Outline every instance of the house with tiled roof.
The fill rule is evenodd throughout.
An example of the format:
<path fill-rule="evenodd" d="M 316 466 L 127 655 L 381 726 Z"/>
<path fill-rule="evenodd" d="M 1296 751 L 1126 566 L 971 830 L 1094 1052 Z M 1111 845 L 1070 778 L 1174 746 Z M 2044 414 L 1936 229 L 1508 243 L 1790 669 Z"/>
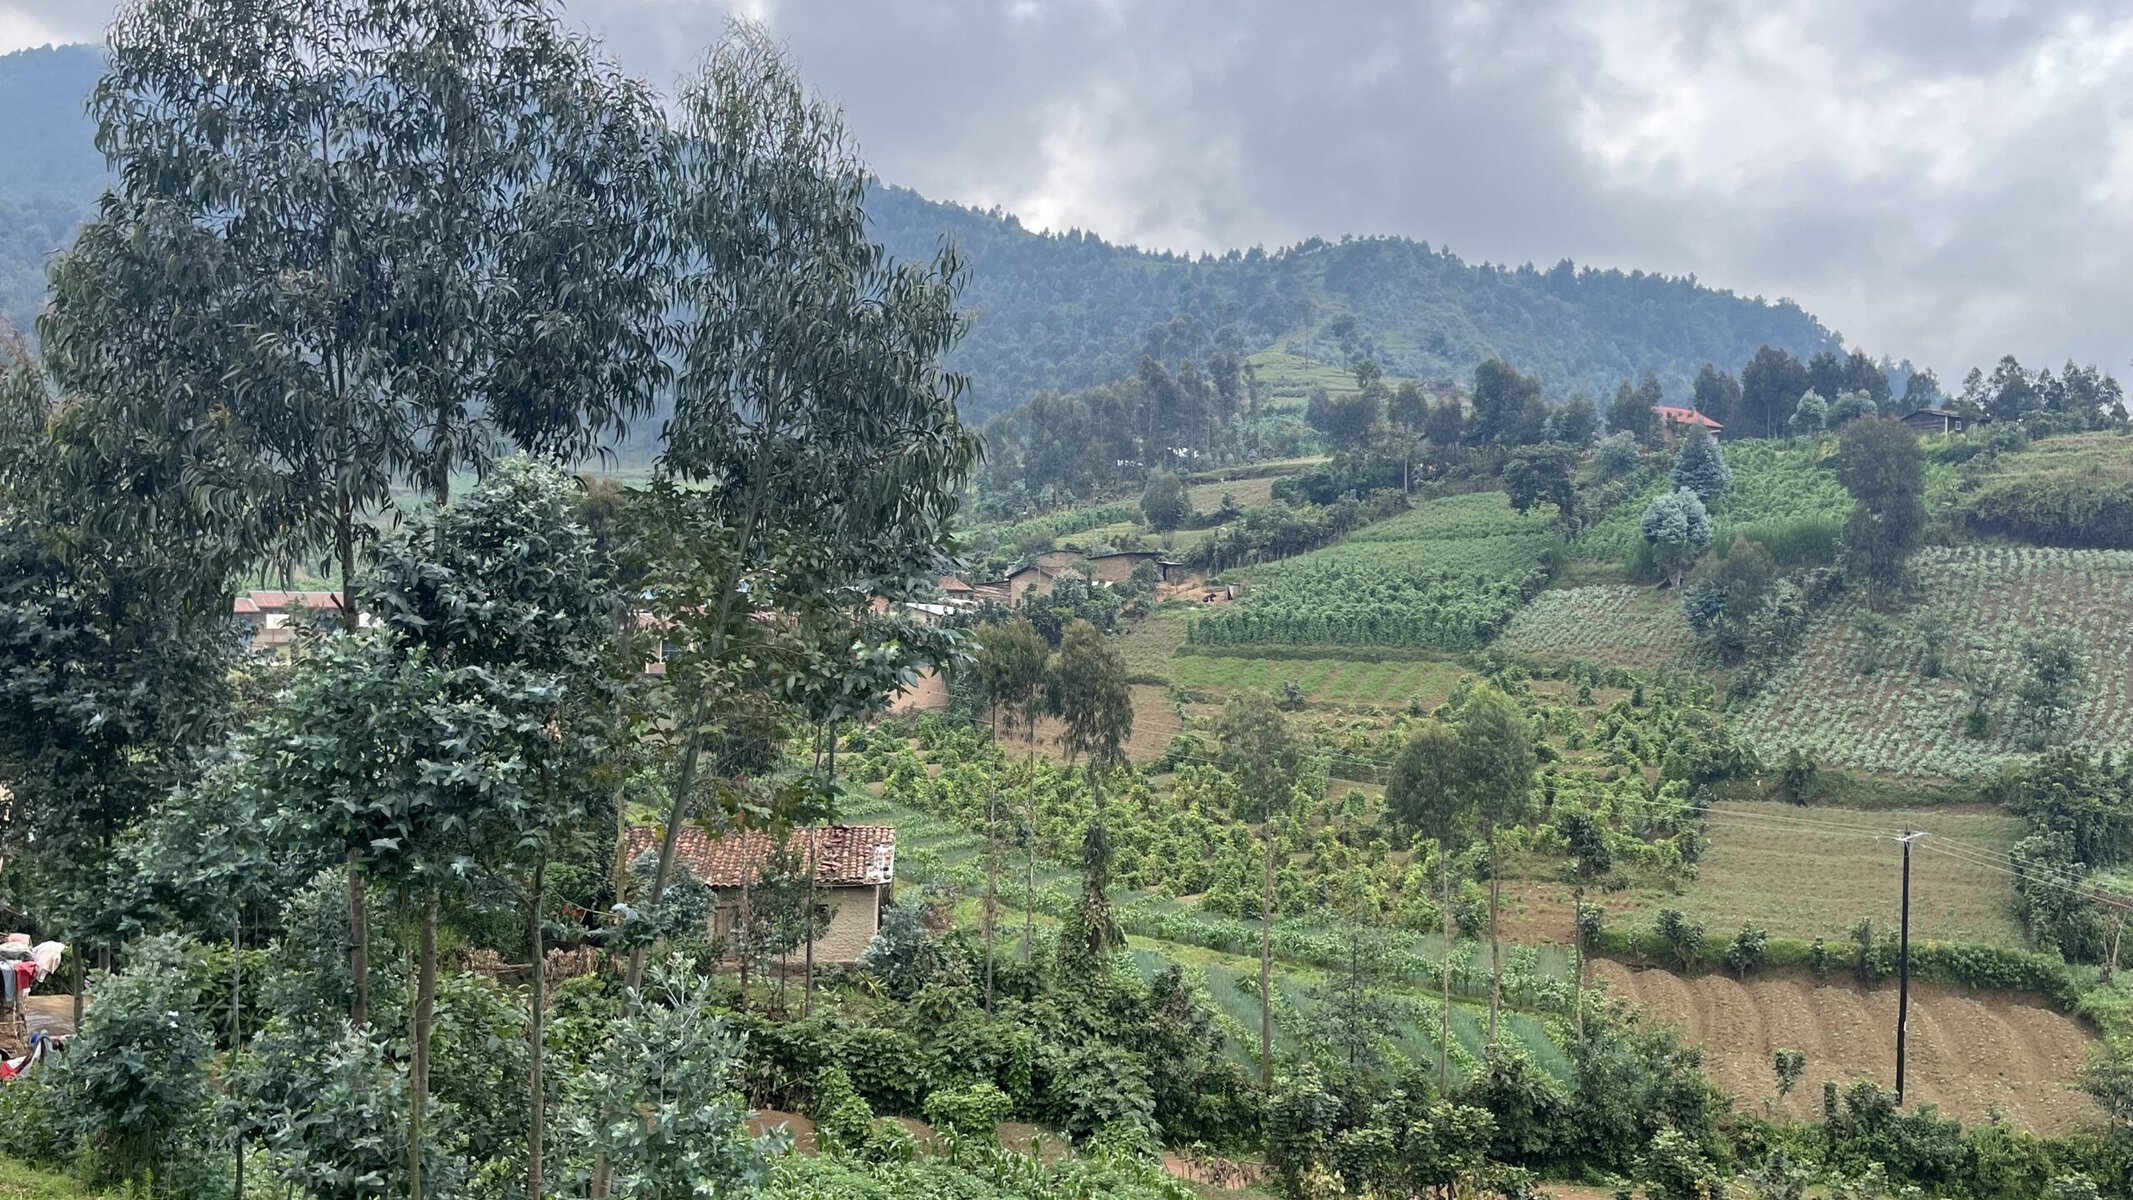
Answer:
<path fill-rule="evenodd" d="M 814 946 L 814 961 L 819 964 L 855 963 L 879 928 L 882 911 L 889 900 L 895 877 L 895 828 L 890 826 L 810 826 L 793 828 L 783 847 L 804 870 L 811 863 L 821 902 L 829 911 L 827 927 Z M 754 829 L 715 835 L 692 825 L 677 835 L 676 860 L 719 895 L 711 933 L 722 937 L 730 931 L 738 915 L 744 886 L 757 882 L 779 845 L 768 833 Z M 660 846 L 660 832 L 648 826 L 632 829 L 627 849 L 630 859 Z"/>
<path fill-rule="evenodd" d="M 1721 423 L 1693 408 L 1653 405 L 1652 410 L 1659 417 L 1665 441 L 1670 444 L 1690 426 L 1701 425 L 1715 437 L 1724 429 Z"/>
<path fill-rule="evenodd" d="M 279 657 L 288 657 L 306 619 L 330 624 L 338 619 L 341 611 L 341 594 L 334 591 L 314 590 L 308 591 L 258 590 L 236 596 L 233 601 L 232 615 L 250 650 L 255 653 Z M 367 626 L 371 621 L 366 615 L 361 622 Z"/>

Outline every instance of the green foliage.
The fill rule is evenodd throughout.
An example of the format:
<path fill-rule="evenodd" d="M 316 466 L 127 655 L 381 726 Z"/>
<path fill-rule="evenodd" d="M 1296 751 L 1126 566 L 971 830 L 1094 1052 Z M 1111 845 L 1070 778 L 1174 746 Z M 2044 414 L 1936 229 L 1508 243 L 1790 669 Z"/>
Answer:
<path fill-rule="evenodd" d="M 1141 496 L 1140 509 L 1150 528 L 1160 532 L 1175 529 L 1191 517 L 1192 509 L 1183 484 L 1175 472 L 1164 471 L 1151 479 Z"/>
<path fill-rule="evenodd" d="M 1732 487 L 1733 478 L 1717 440 L 1701 424 L 1692 424 L 1682 439 L 1669 478 L 1675 490 L 1685 490 L 1695 493 L 1706 506 L 1715 508 L 1719 499 Z"/>
<path fill-rule="evenodd" d="M 1728 1179 L 1695 1142 L 1674 1129 L 1666 1128 L 1659 1131 L 1637 1161 L 1635 1174 L 1650 1200 L 1724 1200 Z"/>
<path fill-rule="evenodd" d="M 1234 605 L 1193 622 L 1189 639 L 1195 644 L 1273 643 L 1461 647 L 1477 646 L 1491 637 L 1548 578 L 1549 552 L 1555 540 L 1541 520 L 1514 513 L 1501 493 L 1481 493 L 1423 503 L 1411 513 L 1372 525 L 1338 545 L 1253 570 L 1244 596 Z"/>
<path fill-rule="evenodd" d="M 929 1095 L 925 1105 L 925 1118 L 937 1130 L 965 1139 L 984 1141 L 994 1138 L 997 1126 L 1013 1111 L 1013 1100 L 988 1081 L 979 1081 L 966 1088 L 938 1090 Z"/>
<path fill-rule="evenodd" d="M 1913 575 L 1935 604 L 1961 614 L 1959 630 L 1950 639 L 1944 677 L 1926 677 L 1924 647 L 1909 639 L 1886 642 L 1881 672 L 1863 678 L 1856 667 L 1868 651 L 1856 627 L 1857 603 L 1836 603 L 1815 619 L 1792 660 L 1779 668 L 1741 714 L 1740 725 L 1765 755 L 1777 757 L 1796 747 L 1830 765 L 1878 773 L 1976 779 L 2031 757 L 2030 731 L 2012 719 L 2004 696 L 2022 676 L 2021 644 L 2034 628 L 2063 630 L 2076 640 L 2084 670 L 2094 679 L 2122 671 L 2123 628 L 2133 615 L 2133 553 L 2009 547 L 1926 549 L 1913 562 Z M 2126 745 L 2133 736 L 2133 702 L 2116 692 L 2094 689 L 2066 714 L 2054 737 L 2066 745 L 2095 750 Z"/>
<path fill-rule="evenodd" d="M 2046 630 L 2024 637 L 2019 650 L 2026 672 L 2016 691 L 2020 718 L 2030 728 L 2033 744 L 2041 748 L 2062 725 L 2076 704 L 2076 694 L 2088 680 L 2081 642 L 2064 630 Z"/>
<path fill-rule="evenodd" d="M 1925 460 L 1916 434 L 1895 420 L 1861 420 L 1846 427 L 1840 438 L 1836 464 L 1838 478 L 1856 501 L 1844 527 L 1845 573 L 1868 590 L 1878 605 L 1892 597 L 1908 579 L 1908 559 L 1920 544 L 1926 527 Z"/>
<path fill-rule="evenodd" d="M 881 980 L 886 992 L 900 1000 L 908 1000 L 914 997 L 946 969 L 946 959 L 941 947 L 928 934 L 924 906 L 907 902 L 888 906 L 883 910 L 879 929 L 860 956 L 859 965 Z"/>
<path fill-rule="evenodd" d="M 654 967 L 643 1003 L 614 1029 L 610 1040 L 568 1085 L 558 1145 L 568 1146 L 570 1175 L 581 1182 L 590 1176 L 593 1155 L 606 1156 L 618 1194 L 670 1200 L 701 1195 L 707 1186 L 723 1190 L 756 1189 L 768 1178 L 774 1153 L 783 1148 L 775 1136 L 752 1137 L 746 1128 L 746 1106 L 732 1090 L 742 1039 L 715 1010 L 711 999 L 712 981 L 675 964 Z"/>
<path fill-rule="evenodd" d="M 1742 928 L 1726 946 L 1723 955 L 1726 966 L 1739 978 L 1744 978 L 1746 974 L 1760 966 L 1767 957 L 1768 933 L 1759 927 L 1749 925 Z"/>
<path fill-rule="evenodd" d="M 150 1186 L 155 1190 L 180 1189 L 199 1147 L 198 1137 L 209 1088 L 204 1066 L 213 1042 L 204 1020 L 194 1008 L 185 981 L 184 960 L 192 943 L 163 935 L 136 942 L 126 949 L 127 970 L 101 980 L 79 1035 L 54 1062 L 53 1118 L 68 1139 L 89 1149 L 96 1178 Z"/>
<path fill-rule="evenodd" d="M 2047 546 L 2133 550 L 2133 442 L 2119 434 L 2089 434 L 2043 439 L 2015 453 L 1998 455 L 1991 468 L 1959 502 L 1957 515 L 1973 531 Z"/>
<path fill-rule="evenodd" d="M 1712 537 L 1711 521 L 1703 503 L 1692 491 L 1678 490 L 1652 501 L 1646 508 L 1640 523 L 1640 531 L 1645 540 L 1654 550 L 1658 566 L 1676 583 L 1709 545 Z"/>

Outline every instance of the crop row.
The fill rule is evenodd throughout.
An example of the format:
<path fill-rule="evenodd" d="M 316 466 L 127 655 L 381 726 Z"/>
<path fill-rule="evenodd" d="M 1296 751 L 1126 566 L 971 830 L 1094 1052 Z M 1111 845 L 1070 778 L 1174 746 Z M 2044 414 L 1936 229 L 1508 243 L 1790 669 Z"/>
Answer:
<path fill-rule="evenodd" d="M 1247 591 L 1235 606 L 1193 623 L 1191 641 L 1198 644 L 1316 644 L 1467 648 L 1485 643 L 1549 577 L 1549 554 L 1559 543 L 1544 517 L 1514 513 L 1501 493 L 1480 493 L 1424 503 L 1412 512 L 1365 529 L 1340 544 L 1252 570 Z"/>
<path fill-rule="evenodd" d="M 1687 661 L 1694 651 L 1693 636 L 1671 591 L 1656 597 L 1650 588 L 1621 585 L 1599 585 L 1543 591 L 1512 619 L 1496 643 L 1498 648 L 1523 656 L 1559 660 L 1581 660 L 1636 667 L 1653 667 Z"/>
<path fill-rule="evenodd" d="M 2054 740 L 2097 749 L 2133 746 L 2133 552 L 2003 547 L 1926 550 L 1916 564 L 1925 604 L 1943 610 L 1954 622 L 1941 677 L 1927 678 L 1923 645 L 1901 629 L 1875 636 L 1856 602 L 1835 606 L 1812 628 L 1796 658 L 1779 671 L 1743 717 L 1743 729 L 1767 757 L 1797 749 L 1830 764 L 1887 774 L 1960 778 L 1980 776 L 2028 753 L 2030 736 L 2015 696 L 2024 676 L 2023 642 L 2037 631 L 2065 631 L 2078 641 L 2086 678 Z M 1988 724 L 1976 737 L 1966 723 L 1973 706 L 1981 705 Z M 1990 680 L 1989 686 L 1976 690 L 1965 680 Z"/>

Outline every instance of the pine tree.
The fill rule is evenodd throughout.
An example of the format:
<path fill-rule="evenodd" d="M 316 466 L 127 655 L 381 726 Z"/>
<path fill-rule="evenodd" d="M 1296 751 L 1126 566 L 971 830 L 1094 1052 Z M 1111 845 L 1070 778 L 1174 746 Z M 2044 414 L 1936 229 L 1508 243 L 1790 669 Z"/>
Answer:
<path fill-rule="evenodd" d="M 1672 469 L 1671 479 L 1675 490 L 1685 489 L 1696 494 L 1707 507 L 1712 506 L 1732 485 L 1732 476 L 1716 439 L 1702 425 L 1691 425 L 1681 445 Z"/>

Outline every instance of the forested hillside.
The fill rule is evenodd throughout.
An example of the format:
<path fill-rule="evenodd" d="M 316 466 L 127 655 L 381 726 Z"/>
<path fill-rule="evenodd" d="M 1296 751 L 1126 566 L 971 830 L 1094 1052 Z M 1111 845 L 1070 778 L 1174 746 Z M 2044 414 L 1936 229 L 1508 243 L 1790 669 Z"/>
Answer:
<path fill-rule="evenodd" d="M 1549 395 L 1606 394 L 1621 379 L 1655 371 L 1670 395 L 1685 395 L 1701 363 L 1739 366 L 1766 342 L 1806 358 L 1819 349 L 1841 349 L 1840 338 L 1795 305 L 1745 298 L 1686 279 L 1560 264 L 1546 271 L 1467 263 L 1450 250 L 1403 238 L 1315 239 L 1271 254 L 1259 248 L 1196 259 L 1111 245 L 1086 232 L 1032 234 L 1010 215 L 936 203 L 899 188 L 882 187 L 869 206 L 877 234 L 902 256 L 929 254 L 943 232 L 953 233 L 974 265 L 966 300 L 978 317 L 954 360 L 974 377 L 978 415 L 1000 411 L 1041 390 L 1072 390 L 1119 378 L 1133 369 L 1145 347 L 1165 361 L 1200 356 L 1229 340 L 1249 351 L 1275 346 L 1337 365 L 1372 356 L 1390 374 L 1428 380 L 1463 378 L 1482 360 L 1497 355 L 1538 376 Z"/>
<path fill-rule="evenodd" d="M 971 332 L 949 361 L 973 379 L 966 411 L 979 419 L 1013 407 L 1039 391 L 1072 391 L 1124 377 L 1149 349 L 1163 362 L 1202 357 L 1222 343 L 1243 353 L 1277 347 L 1343 367 L 1358 356 L 1374 356 L 1390 374 L 1426 380 L 1462 378 L 1487 357 L 1500 356 L 1538 377 L 1552 397 L 1580 389 L 1601 396 L 1619 380 L 1653 370 L 1671 395 L 1685 394 L 1698 366 L 1707 361 L 1736 368 L 1764 343 L 1807 357 L 1840 341 L 1814 318 L 1790 303 L 1766 303 L 1665 276 L 1558 265 L 1548 271 L 1469 264 L 1447 249 L 1402 238 L 1316 239 L 1271 254 L 1258 248 L 1198 259 L 1113 245 L 1084 230 L 1055 235 L 1030 232 L 1010 214 L 972 210 L 883 184 L 868 203 L 876 234 L 898 257 L 930 258 L 945 234 L 956 238 L 972 270 L 964 301 L 977 313 Z M 0 314 L 26 328 L 42 293 L 44 260 L 88 210 L 104 177 L 82 101 L 93 84 L 101 57 L 94 47 L 74 46 L 0 56 Z"/>

